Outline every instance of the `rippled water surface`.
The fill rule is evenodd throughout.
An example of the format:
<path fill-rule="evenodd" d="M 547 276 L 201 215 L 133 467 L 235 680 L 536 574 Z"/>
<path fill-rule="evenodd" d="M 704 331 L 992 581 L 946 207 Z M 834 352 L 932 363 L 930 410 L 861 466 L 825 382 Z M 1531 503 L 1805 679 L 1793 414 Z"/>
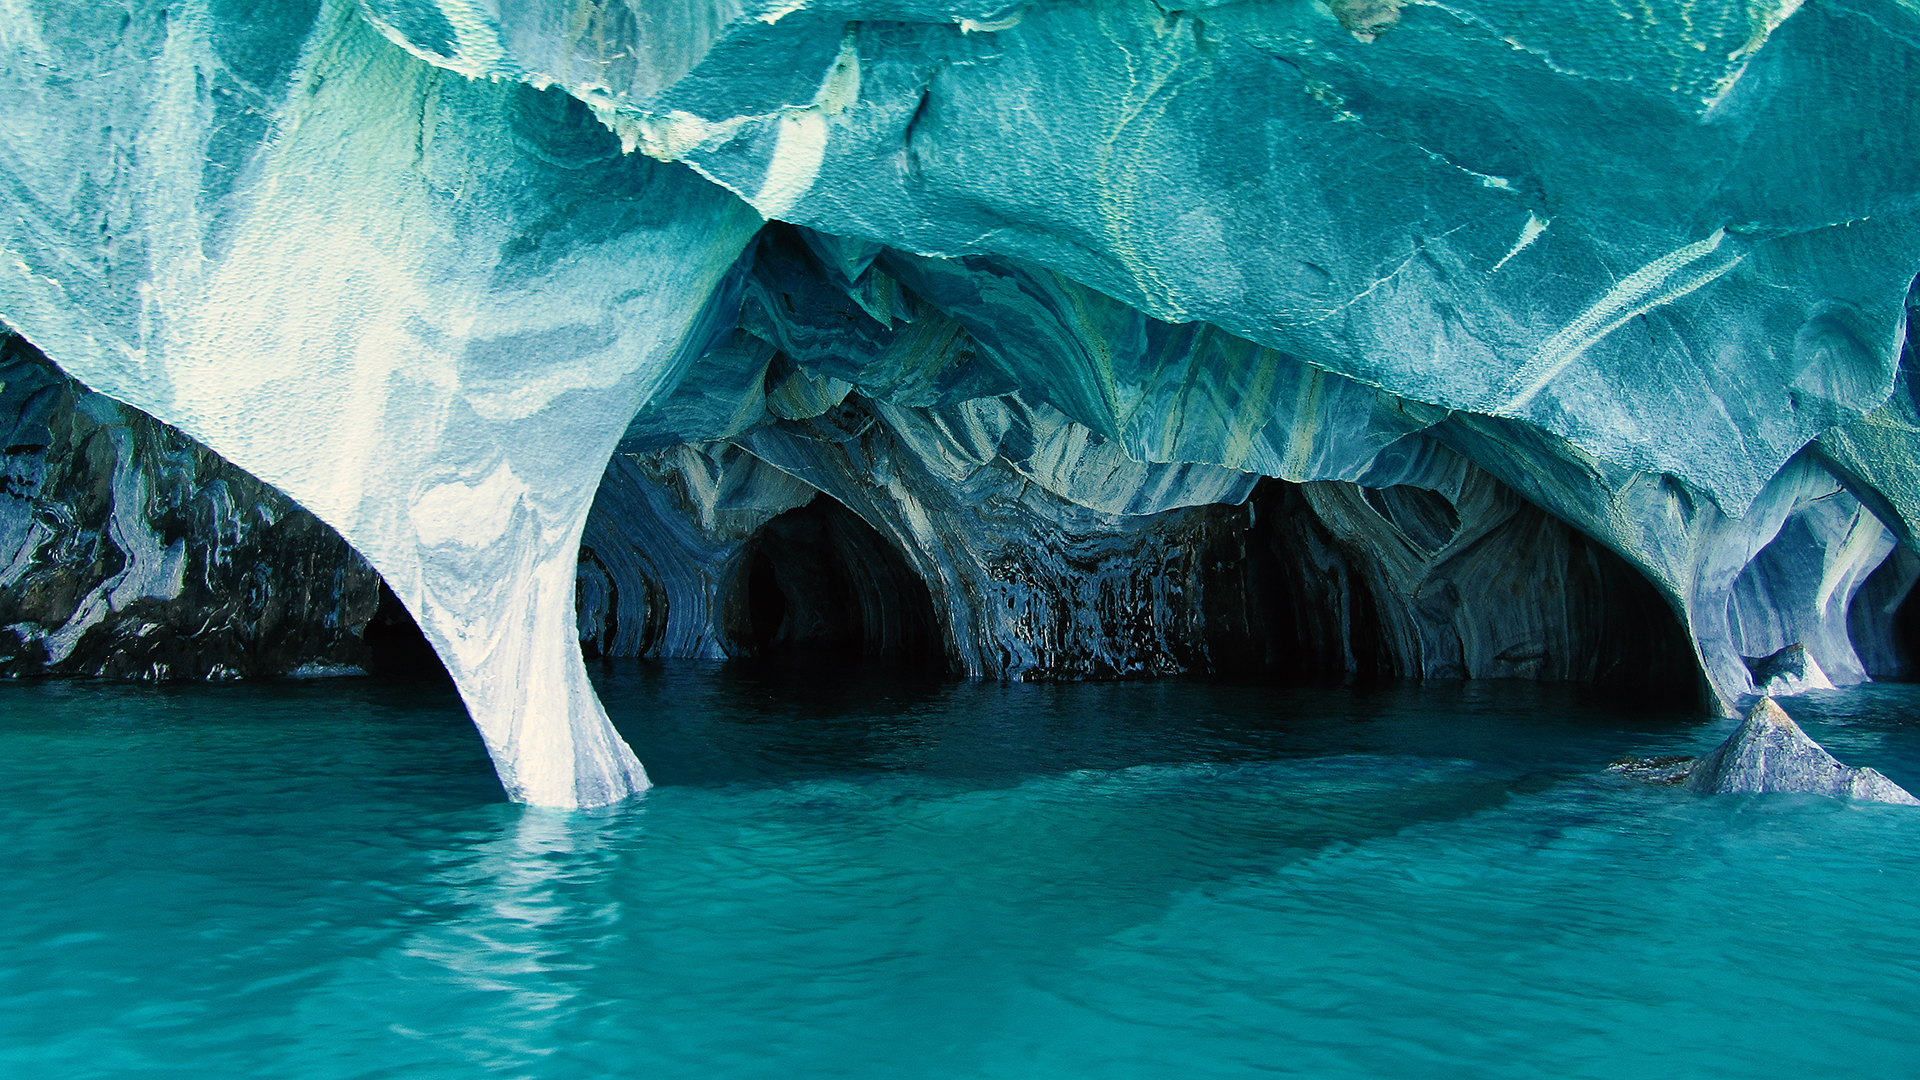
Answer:
<path fill-rule="evenodd" d="M 0 685 L 0 1075 L 12 1077 L 1242 1077 L 1692 1077 L 1913 1076 L 1920 1024 L 1920 811 L 1793 796 L 1699 798 L 1604 775 L 1612 757 L 1710 748 L 1730 725 L 1631 709 L 1572 689 L 1505 685 L 1296 690 L 1183 682 L 1014 686 L 682 667 L 626 666 L 600 674 L 605 700 L 660 786 L 623 808 L 574 815 L 507 806 L 450 691 L 356 680 L 159 690 L 83 683 Z M 1879 686 L 1788 701 L 1787 708 L 1838 755 L 1920 790 L 1920 688 Z"/>

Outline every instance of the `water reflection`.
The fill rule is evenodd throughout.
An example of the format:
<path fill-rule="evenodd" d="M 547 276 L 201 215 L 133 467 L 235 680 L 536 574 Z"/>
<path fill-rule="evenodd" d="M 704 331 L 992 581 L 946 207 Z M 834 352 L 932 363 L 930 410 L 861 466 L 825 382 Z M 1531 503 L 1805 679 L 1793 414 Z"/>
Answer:
<path fill-rule="evenodd" d="M 624 920 L 623 905 L 613 897 L 608 878 L 619 870 L 638 838 L 644 802 L 587 813 L 514 806 L 491 807 L 485 815 L 491 828 L 463 832 L 433 858 L 441 865 L 424 879 L 423 901 L 442 914 L 399 946 L 402 970 L 424 965 L 430 970 L 412 976 L 474 1000 L 474 1007 L 449 1017 L 440 1009 L 394 1021 L 394 1032 L 456 1048 L 472 1063 L 491 1069 L 526 1067 L 556 1051 L 553 1030 L 584 1006 L 595 952 L 604 948 Z"/>
<path fill-rule="evenodd" d="M 1556 687 L 1444 686 L 1305 689 L 1186 683 L 1021 686 L 635 665 L 601 674 L 609 709 L 662 784 L 638 802 L 600 812 L 562 813 L 503 805 L 469 725 L 440 697 L 403 708 L 359 690 L 224 688 L 151 695 L 0 688 L 0 828 L 9 839 L 9 874 L 0 875 L 0 1071 L 39 1076 L 573 1077 L 1026 1077 L 1263 1076 L 1285 1065 L 1320 1077 L 1746 1075 L 1825 1071 L 1841 1060 L 1865 1074 L 1899 1075 L 1920 1032 L 1907 1005 L 1920 970 L 1920 814 L 1809 798 L 1706 799 L 1617 781 L 1601 768 L 1619 753 L 1698 752 L 1726 725 L 1622 710 Z M 1876 688 L 1788 705 L 1836 753 L 1910 783 L 1920 758 L 1920 688 Z M 1753 1027 L 1788 998 L 1794 1023 Z"/>

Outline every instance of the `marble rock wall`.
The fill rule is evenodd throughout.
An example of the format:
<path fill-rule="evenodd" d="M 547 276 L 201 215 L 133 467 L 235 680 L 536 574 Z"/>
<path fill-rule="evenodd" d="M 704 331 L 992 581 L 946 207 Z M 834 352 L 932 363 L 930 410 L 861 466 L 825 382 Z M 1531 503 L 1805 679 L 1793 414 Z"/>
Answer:
<path fill-rule="evenodd" d="M 604 623 L 693 621 L 699 630 L 672 638 L 617 636 L 614 655 L 746 656 L 769 647 L 748 630 L 753 554 L 801 511 L 781 504 L 827 505 L 866 524 L 914 580 L 871 578 L 854 602 L 908 608 L 914 586 L 927 590 L 947 663 L 956 672 L 996 677 L 1104 677 L 1193 672 L 1271 672 L 1302 676 L 1572 679 L 1690 692 L 1697 670 L 1685 631 L 1662 596 L 1626 562 L 1444 447 L 1430 441 L 1380 464 L 1360 483 L 1263 481 L 1189 492 L 1188 504 L 1099 510 L 1080 502 L 1108 489 L 1059 483 L 1037 482 L 1003 452 L 1032 440 L 1036 421 L 1017 401 L 987 399 L 947 413 L 885 407 L 852 394 L 818 417 L 757 429 L 741 446 L 683 448 L 615 461 L 589 525 L 598 546 L 582 557 L 582 581 L 619 565 L 609 587 L 582 588 L 582 619 Z M 767 472 L 804 480 L 805 487 L 750 508 L 740 494 L 765 490 Z M 737 493 L 727 516 L 686 498 L 660 498 L 691 490 Z M 1082 431 L 1072 438 L 1081 457 L 1097 457 L 1103 440 Z M 810 574 L 779 574 L 784 592 L 803 592 Z M 885 651 L 851 642 L 841 659 Z M 858 559 L 870 540 L 836 542 Z M 610 612 L 599 597 L 638 597 Z"/>
<path fill-rule="evenodd" d="M 681 384 L 638 413 L 621 444 L 675 490 L 732 490 L 712 465 L 672 480 L 672 455 L 731 456 L 756 477 L 765 466 L 834 497 L 894 543 L 932 590 L 955 671 L 1008 676 L 1123 674 L 1256 667 L 1442 677 L 1621 678 L 1654 686 L 1700 681 L 1725 710 L 1753 689 L 1750 660 L 1798 643 L 1842 684 L 1867 677 L 1851 643 L 1857 633 L 1894 649 L 1897 603 L 1871 618 L 1851 603 L 1863 580 L 1889 558 L 1901 519 L 1886 499 L 1816 445 L 1785 462 L 1738 515 L 1675 475 L 1622 468 L 1529 423 L 1407 401 L 1199 324 L 1166 324 L 1045 271 L 990 259 L 936 260 L 775 224 L 749 248 L 710 314 L 721 331 Z M 796 491 L 711 536 L 731 546 L 700 573 L 695 620 L 704 652 L 666 644 L 661 655 L 736 655 L 721 609 L 757 523 L 801 496 Z M 1261 500 L 1248 501 L 1262 475 L 1289 486 L 1285 572 L 1252 570 L 1268 585 L 1224 584 L 1199 567 L 1255 564 L 1243 552 Z M 623 486 L 643 479 L 629 464 L 610 471 L 600 498 L 634 501 Z M 1285 618 L 1247 613 L 1272 610 L 1266 595 L 1274 589 L 1298 591 Z M 600 536 L 656 529 L 628 519 L 594 526 Z M 677 443 L 703 424 L 721 443 Z"/>
<path fill-rule="evenodd" d="M 1215 670 L 1290 649 L 1316 669 L 1589 677 L 1651 664 L 1622 643 L 1664 606 L 1719 710 L 1754 690 L 1749 660 L 1797 645 L 1837 683 L 1907 664 L 1891 545 L 1920 543 L 1920 388 L 1906 341 L 1920 234 L 1920 18 L 1905 0 L 1706 0 L 1293 4 L 950 0 L 543 0 L 484 6 L 461 0 L 126 0 L 0 8 L 0 318 L 87 387 L 148 412 L 311 509 L 378 569 L 444 660 L 512 798 L 558 807 L 610 803 L 647 785 L 587 682 L 581 651 L 718 656 L 784 639 L 739 610 L 737 578 L 817 545 L 777 518 L 831 497 L 844 587 L 918 577 L 953 669 L 986 676 Z M 1506 612 L 1492 583 L 1519 564 L 1561 587 L 1528 586 Z M 142 590 L 171 590 L 170 563 L 135 559 Z M 849 555 L 856 519 L 894 553 Z M 1266 519 L 1291 555 L 1260 566 Z"/>
<path fill-rule="evenodd" d="M 1663 0 L 1629 9 L 1601 0 L 1557 0 L 1546 8 L 1497 0 L 1434 5 L 846 0 L 593 4 L 537 0 L 492 13 L 455 0 L 382 0 L 365 5 L 381 31 L 429 65 L 562 88 L 585 103 L 636 152 L 687 163 L 770 218 L 914 254 L 1018 264 L 1082 284 L 1115 304 L 1173 324 L 1204 324 L 1412 401 L 1521 420 L 1617 465 L 1674 476 L 1736 516 L 1801 447 L 1880 408 L 1894 380 L 1904 297 L 1919 270 L 1920 16 L 1901 0 Z M 1028 377 L 1066 390 L 1087 373 L 1069 355 Z M 1111 358 L 1115 383 L 1142 372 L 1124 351 Z M 1078 420 L 1099 426 L 1077 403 L 1054 401 Z M 1354 9 L 1392 13 L 1356 22 Z"/>
<path fill-rule="evenodd" d="M 0 432 L 5 432 L 0 479 L 0 675 L 60 674 L 163 680 L 361 673 L 371 658 L 361 632 L 379 604 L 380 578 L 335 532 L 280 493 L 180 433 L 67 378 L 19 337 L 0 335 Z"/>

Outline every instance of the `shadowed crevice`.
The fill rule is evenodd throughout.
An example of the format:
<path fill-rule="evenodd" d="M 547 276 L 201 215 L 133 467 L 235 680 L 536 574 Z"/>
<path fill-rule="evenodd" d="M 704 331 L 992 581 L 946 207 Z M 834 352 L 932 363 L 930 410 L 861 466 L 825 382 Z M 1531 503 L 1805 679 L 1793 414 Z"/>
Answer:
<path fill-rule="evenodd" d="M 1211 586 L 1209 647 L 1220 670 L 1254 669 L 1289 678 L 1511 678 L 1592 683 L 1681 702 L 1696 698 L 1701 684 L 1689 637 L 1671 607 L 1647 579 L 1618 555 L 1476 470 L 1457 504 L 1436 491 L 1398 486 L 1380 490 L 1333 482 L 1310 485 L 1264 480 L 1250 500 L 1244 563 L 1225 570 Z"/>
<path fill-rule="evenodd" d="M 451 677 L 431 644 L 405 606 L 383 579 L 381 583 L 379 606 L 361 634 L 369 653 L 369 674 L 397 681 L 451 682 Z"/>
<path fill-rule="evenodd" d="M 807 504 L 776 516 L 758 534 L 739 587 L 742 593 L 731 607 L 740 623 L 733 637 L 760 659 L 807 657 L 851 661 L 870 660 L 933 665 L 943 658 L 942 635 L 929 592 L 898 551 L 875 530 L 834 499 L 822 494 Z"/>

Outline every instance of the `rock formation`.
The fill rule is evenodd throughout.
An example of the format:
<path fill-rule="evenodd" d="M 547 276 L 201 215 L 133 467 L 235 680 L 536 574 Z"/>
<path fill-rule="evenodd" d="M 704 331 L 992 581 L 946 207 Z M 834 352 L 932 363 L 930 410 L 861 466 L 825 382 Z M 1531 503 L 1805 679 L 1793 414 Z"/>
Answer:
<path fill-rule="evenodd" d="M 1687 780 L 1688 790 L 1704 794 L 1802 792 L 1905 805 L 1920 805 L 1919 800 L 1872 768 L 1853 768 L 1841 764 L 1810 738 L 1771 698 L 1762 698 L 1732 736 L 1693 765 Z"/>
<path fill-rule="evenodd" d="M 1792 695 L 1815 689 L 1833 689 L 1834 685 L 1802 644 L 1798 642 L 1764 658 L 1749 658 L 1748 665 L 1752 672 L 1756 690 L 1769 698 Z"/>
<path fill-rule="evenodd" d="M 930 594 L 934 637 L 957 672 L 1019 678 L 1264 671 L 1306 676 L 1506 677 L 1599 680 L 1650 689 L 1691 686 L 1695 671 L 1685 633 L 1658 592 L 1618 557 L 1542 512 L 1460 456 L 1420 436 L 1393 445 L 1358 482 L 1322 481 L 1301 485 L 1234 472 L 1152 469 L 1112 453 L 1111 444 L 1050 410 L 1027 409 L 1017 398 L 972 400 L 950 411 L 889 407 L 850 393 L 818 416 L 770 424 L 735 442 L 616 455 L 589 520 L 583 566 L 582 640 L 599 640 L 601 626 L 617 625 L 608 654 L 722 657 L 756 652 L 748 599 L 756 550 L 798 506 L 841 506 L 872 527 Z M 912 588 L 860 592 L 870 606 L 913 592 Z"/>
<path fill-rule="evenodd" d="M 1796 645 L 1836 685 L 1907 671 L 1920 489 L 1920 414 L 1906 333 L 1920 240 L 1920 15 L 1898 0 L 1460 6 L 967 0 L 535 0 L 498 9 L 455 0 L 129 3 L 0 8 L 0 319 L 85 385 L 164 421 L 309 508 L 377 568 L 444 658 L 513 798 L 564 807 L 614 801 L 646 783 L 594 698 L 579 653 L 723 656 L 829 641 L 882 653 L 936 651 L 961 673 L 1033 677 L 1237 669 L 1699 683 L 1722 711 L 1754 686 L 1747 662 Z M 805 565 L 861 616 L 835 622 L 795 577 Z"/>
<path fill-rule="evenodd" d="M 0 430 L 5 433 L 0 496 L 0 675 L 77 674 L 149 679 L 227 679 L 270 675 L 360 672 L 372 662 L 360 630 L 376 612 L 380 579 L 337 534 L 276 491 L 143 414 L 75 384 L 17 337 L 0 338 Z"/>

